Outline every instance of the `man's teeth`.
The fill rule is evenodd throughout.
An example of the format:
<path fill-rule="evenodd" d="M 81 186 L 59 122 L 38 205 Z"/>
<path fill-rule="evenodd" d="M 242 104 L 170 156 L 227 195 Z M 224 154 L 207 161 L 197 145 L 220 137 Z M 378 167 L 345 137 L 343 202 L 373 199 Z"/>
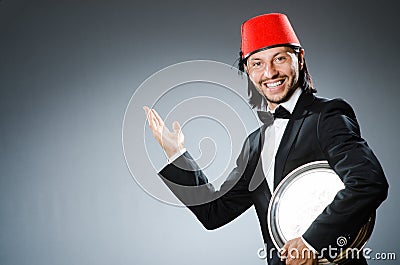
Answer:
<path fill-rule="evenodd" d="M 266 83 L 266 86 L 270 88 L 271 88 L 281 85 L 283 81 L 281 81 L 283 80 L 272 83 Z"/>

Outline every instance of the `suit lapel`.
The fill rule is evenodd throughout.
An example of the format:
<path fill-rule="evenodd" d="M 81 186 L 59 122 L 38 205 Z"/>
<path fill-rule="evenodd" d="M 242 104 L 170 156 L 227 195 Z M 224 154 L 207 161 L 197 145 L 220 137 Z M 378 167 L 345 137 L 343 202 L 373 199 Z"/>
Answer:
<path fill-rule="evenodd" d="M 309 105 L 314 101 L 315 97 L 311 94 L 307 94 L 303 92 L 300 97 L 293 112 L 292 117 L 288 123 L 279 146 L 275 159 L 274 178 L 274 187 L 275 189 L 280 182 L 284 177 L 283 173 L 289 152 L 295 140 L 304 121 L 309 111 L 305 108 Z"/>
<path fill-rule="evenodd" d="M 255 136 L 250 143 L 250 151 L 251 149 L 249 160 L 250 169 L 249 172 L 251 176 L 251 178 L 249 184 L 249 191 L 254 191 L 264 180 L 265 182 L 265 176 L 262 167 L 261 151 L 263 147 L 264 139 L 264 133 L 265 127 L 264 129 L 262 125 L 258 130 L 255 135 Z"/>

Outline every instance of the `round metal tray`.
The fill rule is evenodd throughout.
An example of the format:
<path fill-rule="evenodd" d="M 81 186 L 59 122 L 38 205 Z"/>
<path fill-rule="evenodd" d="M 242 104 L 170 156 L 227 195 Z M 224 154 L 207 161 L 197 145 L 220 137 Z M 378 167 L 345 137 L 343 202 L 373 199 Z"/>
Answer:
<path fill-rule="evenodd" d="M 280 183 L 274 192 L 270 201 L 267 218 L 268 227 L 271 238 L 276 248 L 281 249 L 288 240 L 299 237 L 304 233 L 320 213 L 331 203 L 338 191 L 344 188 L 344 184 L 336 173 L 330 167 L 327 161 L 315 161 L 299 167 L 287 175 Z M 374 214 L 367 223 L 360 231 L 356 239 L 352 243 L 350 247 L 358 246 L 361 250 L 370 236 L 374 224 L 375 216 Z M 344 253 L 341 253 L 334 262 L 339 263 L 344 260 Z M 320 259 L 319 264 L 330 264 L 326 259 Z"/>

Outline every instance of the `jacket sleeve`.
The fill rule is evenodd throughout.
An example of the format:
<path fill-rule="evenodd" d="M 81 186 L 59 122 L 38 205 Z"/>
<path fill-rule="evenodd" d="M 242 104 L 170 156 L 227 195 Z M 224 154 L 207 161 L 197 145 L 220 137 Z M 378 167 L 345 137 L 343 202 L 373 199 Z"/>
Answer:
<path fill-rule="evenodd" d="M 219 190 L 215 190 L 212 184 L 208 182 L 207 178 L 187 151 L 172 163 L 163 168 L 159 173 L 159 175 L 169 188 L 175 195 L 181 201 L 193 212 L 206 229 L 215 229 L 230 222 L 250 207 L 253 203 L 248 186 L 249 182 L 245 176 L 245 172 L 248 164 L 249 142 L 246 140 L 241 152 L 236 161 L 236 166 L 230 173 Z"/>
<path fill-rule="evenodd" d="M 312 245 L 320 254 L 325 248 L 324 256 L 329 260 L 333 260 L 328 255 L 327 250 L 329 246 L 333 248 L 345 247 L 351 243 L 361 226 L 364 225 L 380 204 L 386 199 L 388 190 L 388 184 L 381 166 L 376 157 L 364 139 L 360 136 L 360 129 L 353 110 L 345 101 L 338 99 L 329 102 L 319 116 L 317 130 L 318 139 L 321 149 L 325 155 L 332 169 L 337 173 L 344 183 L 345 188 L 338 192 L 334 199 L 316 219 L 303 235 L 306 241 Z M 346 238 L 347 245 L 343 246 L 337 242 L 339 237 Z"/>

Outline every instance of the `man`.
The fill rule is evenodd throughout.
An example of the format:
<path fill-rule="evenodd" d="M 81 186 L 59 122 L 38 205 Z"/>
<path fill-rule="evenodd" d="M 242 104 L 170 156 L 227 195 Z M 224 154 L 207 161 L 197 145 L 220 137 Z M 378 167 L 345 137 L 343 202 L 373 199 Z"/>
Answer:
<path fill-rule="evenodd" d="M 172 162 L 161 170 L 159 174 L 179 199 L 183 201 L 207 229 L 214 229 L 230 222 L 254 204 L 257 213 L 264 241 L 271 256 L 267 255 L 268 264 L 314 264 L 316 260 L 314 255 L 289 255 L 293 249 L 300 253 L 315 252 L 332 261 L 333 257 L 323 249 L 346 247 L 338 244 L 337 239 L 344 236 L 351 243 L 360 228 L 375 211 L 387 195 L 388 185 L 379 162 L 360 134 L 360 129 L 352 108 L 344 101 L 340 99 L 331 100 L 315 97 L 311 79 L 305 63 L 304 51 L 287 17 L 282 14 L 265 14 L 246 21 L 242 24 L 242 41 L 239 68 L 245 71 L 250 81 L 249 88 L 250 104 L 261 109 L 267 109 L 271 114 L 260 112 L 260 120 L 272 115 L 276 118 L 249 135 L 237 160 L 237 164 L 219 191 L 215 191 L 208 183 L 207 179 L 184 148 L 184 138 L 178 122 L 173 122 L 173 132 L 169 131 L 155 110 L 144 107 L 149 123 L 154 135 Z M 345 187 L 314 221 L 302 236 L 288 241 L 280 253 L 269 251 L 274 247 L 267 229 L 267 210 L 272 191 L 287 174 L 298 167 L 307 163 L 326 159 L 332 168 L 341 178 Z M 187 194 L 181 193 L 172 183 L 185 186 L 203 186 L 201 193 L 212 194 L 220 192 L 222 195 L 211 201 L 197 205 L 189 203 Z M 348 264 L 367 264 L 363 256 L 352 259 Z"/>

